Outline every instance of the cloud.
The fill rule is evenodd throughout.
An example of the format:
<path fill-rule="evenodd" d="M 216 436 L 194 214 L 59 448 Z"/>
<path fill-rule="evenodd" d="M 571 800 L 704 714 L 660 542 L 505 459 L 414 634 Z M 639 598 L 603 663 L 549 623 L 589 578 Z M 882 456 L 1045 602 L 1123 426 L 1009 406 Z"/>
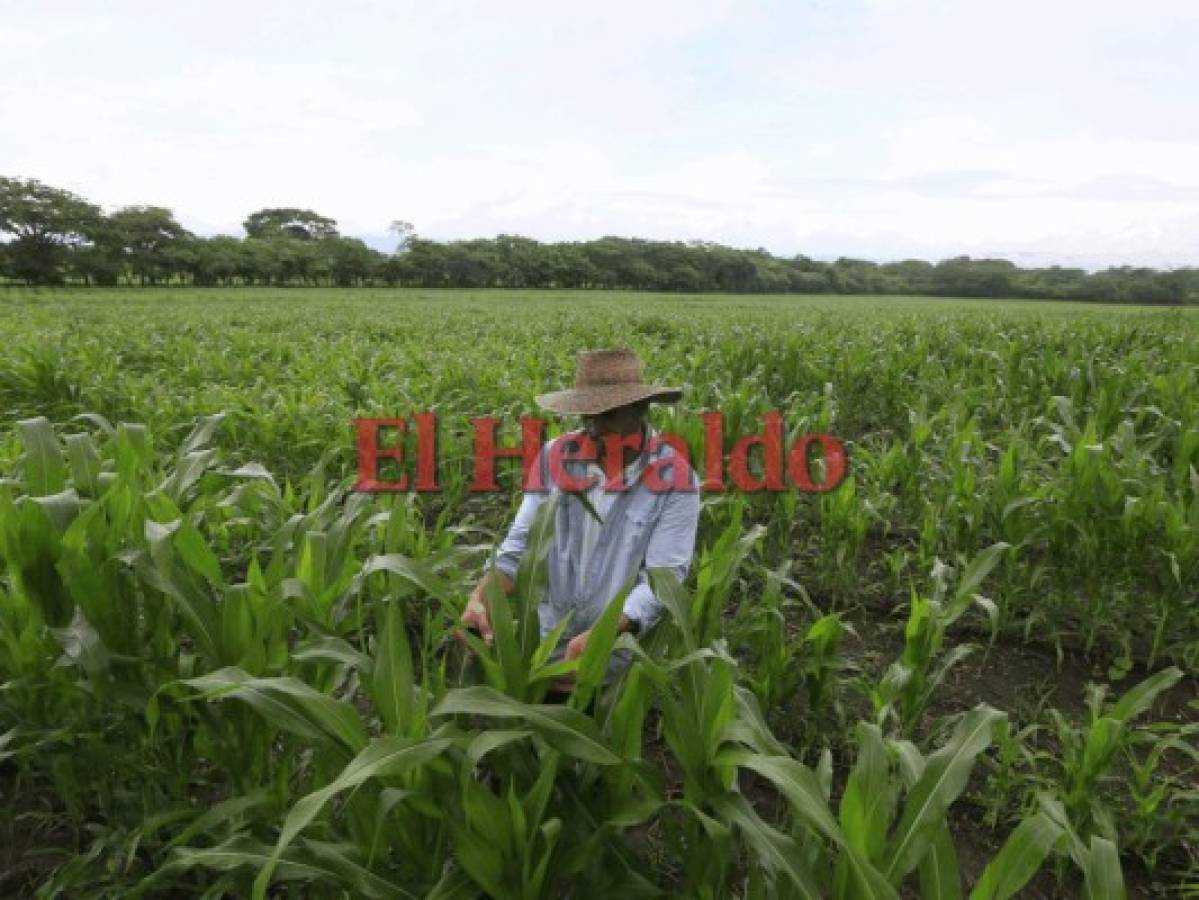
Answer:
<path fill-rule="evenodd" d="M 305 205 L 337 218 L 346 232 L 377 236 L 394 217 L 410 220 L 429 237 L 458 238 L 509 232 L 553 240 L 619 234 L 671 239 L 710 239 L 782 252 L 876 257 L 1046 254 L 1064 259 L 1199 262 L 1194 236 L 1199 215 L 1199 119 L 1190 114 L 1199 98 L 1199 4 L 1147 0 L 1136 17 L 1112 0 L 988 3 L 965 0 L 857 0 L 786 5 L 629 0 L 568 10 L 545 0 L 497 9 L 474 3 L 215 3 L 186 7 L 119 0 L 94 10 L 49 1 L 15 9 L 0 30 L 0 48 L 23 77 L 0 83 L 0 172 L 33 176 L 71 188 L 109 207 L 142 202 L 171 206 L 194 231 L 237 231 L 246 213 L 266 205 Z"/>
<path fill-rule="evenodd" d="M 1106 178 L 1146 178 L 1182 187 L 1199 187 L 1199 140 L 1192 142 L 1155 140 L 1088 138 L 1031 139 L 1018 133 L 1000 138 L 995 128 L 969 117 L 923 119 L 904 126 L 890 148 L 890 158 L 882 171 L 888 177 L 910 177 L 969 170 L 1003 173 L 1004 178 L 1042 184 L 1048 189 L 1058 189 Z"/>
<path fill-rule="evenodd" d="M 32 31 L 17 29 L 7 25 L 0 24 L 0 50 L 9 51 L 27 51 L 36 50 L 44 46 L 45 42 L 40 35 Z"/>

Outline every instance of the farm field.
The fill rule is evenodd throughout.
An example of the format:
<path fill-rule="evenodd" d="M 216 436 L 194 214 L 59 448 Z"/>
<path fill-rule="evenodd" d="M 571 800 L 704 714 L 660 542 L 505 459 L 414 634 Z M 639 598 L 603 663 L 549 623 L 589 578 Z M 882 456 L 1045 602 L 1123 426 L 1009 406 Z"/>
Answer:
<path fill-rule="evenodd" d="M 101 289 L 0 292 L 0 896 L 598 897 L 1150 897 L 1199 889 L 1199 310 L 982 300 L 433 290 Z M 472 417 L 495 416 L 511 446 L 537 395 L 570 384 L 578 350 L 625 345 L 639 351 L 652 381 L 685 387 L 679 406 L 653 408 L 654 427 L 684 436 L 701 468 L 704 411 L 723 414 L 725 449 L 780 411 L 789 440 L 813 430 L 837 436 L 850 457 L 847 480 L 832 492 L 705 493 L 695 561 L 684 584 L 653 576 L 669 614 L 641 643 L 644 655 L 612 690 L 598 683 L 615 634 L 589 642 L 569 706 L 541 703 L 553 678 L 529 605 L 542 573 L 529 553 L 493 646 L 466 657 L 450 636 L 463 604 L 520 501 L 518 469 L 501 464 L 500 492 L 471 492 Z M 354 417 L 406 417 L 436 412 L 439 491 L 357 494 Z"/>

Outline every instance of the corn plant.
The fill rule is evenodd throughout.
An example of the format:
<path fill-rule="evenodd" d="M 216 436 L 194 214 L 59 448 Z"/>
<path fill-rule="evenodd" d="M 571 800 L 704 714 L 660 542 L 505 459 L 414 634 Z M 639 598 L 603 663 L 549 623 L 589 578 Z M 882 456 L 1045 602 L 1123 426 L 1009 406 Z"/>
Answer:
<path fill-rule="evenodd" d="M 1103 782 L 1118 777 L 1115 767 L 1129 756 L 1134 760 L 1139 798 L 1134 821 L 1144 822 L 1144 816 L 1153 817 L 1163 797 L 1145 794 L 1151 782 L 1151 773 L 1167 750 L 1177 746 L 1169 735 L 1133 729 L 1130 725 L 1133 720 L 1148 712 L 1156 698 L 1179 681 L 1183 674 L 1176 667 L 1161 671 L 1137 684 L 1116 701 L 1105 703 L 1106 687 L 1090 686 L 1087 698 L 1090 722 L 1081 727 L 1074 725 L 1057 708 L 1049 711 L 1059 749 L 1053 756 L 1044 759 L 1057 770 L 1056 778 L 1063 808 L 1074 828 L 1084 839 L 1094 834 L 1115 842 L 1119 837 L 1118 812 L 1110 807 L 1099 788 Z M 1140 745 L 1150 745 L 1149 754 L 1143 762 L 1136 763 L 1135 750 Z"/>
<path fill-rule="evenodd" d="M 729 628 L 730 640 L 742 663 L 745 680 L 763 710 L 777 711 L 780 727 L 784 727 L 788 716 L 795 712 L 794 701 L 799 696 L 805 701 L 803 725 L 792 729 L 803 742 L 815 741 L 827 729 L 837 727 L 838 706 L 837 695 L 841 677 L 850 666 L 839 649 L 845 630 L 852 630 L 837 613 L 819 615 L 810 623 L 804 623 L 793 631 L 787 615 L 796 604 L 784 598 L 782 591 L 784 583 L 795 584 L 786 577 L 787 565 L 767 573 L 764 591 L 756 603 L 741 603 Z"/>
<path fill-rule="evenodd" d="M 958 644 L 943 653 L 947 630 L 972 606 L 981 607 L 995 623 L 995 604 L 975 592 L 1009 546 L 1000 542 L 979 553 L 963 570 L 952 595 L 946 597 L 950 568 L 940 564 L 933 569 L 934 590 L 932 598 L 925 598 L 912 591 L 908 618 L 904 631 L 904 647 L 900 658 L 891 665 L 876 684 L 865 686 L 880 723 L 894 718 L 902 732 L 912 729 L 930 702 L 934 692 L 951 669 L 974 651 L 974 645 Z"/>

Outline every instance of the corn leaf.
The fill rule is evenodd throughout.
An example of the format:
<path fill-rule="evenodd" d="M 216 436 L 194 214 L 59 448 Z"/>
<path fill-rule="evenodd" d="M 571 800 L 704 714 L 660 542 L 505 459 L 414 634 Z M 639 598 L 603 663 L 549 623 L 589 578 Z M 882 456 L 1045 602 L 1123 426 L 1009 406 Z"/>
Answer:
<path fill-rule="evenodd" d="M 542 737 L 551 746 L 569 756 L 589 762 L 605 765 L 618 765 L 623 761 L 606 746 L 593 721 L 575 709 L 551 704 L 524 704 L 489 687 L 476 686 L 450 690 L 430 715 L 435 717 L 464 714 L 519 721 Z"/>
<path fill-rule="evenodd" d="M 35 418 L 22 420 L 16 423 L 17 432 L 24 450 L 23 463 L 23 485 L 30 496 L 37 497 L 59 493 L 65 488 L 67 469 L 58 439 L 49 420 L 41 416 Z"/>
<path fill-rule="evenodd" d="M 916 867 L 926 851 L 939 824 L 943 821 L 948 808 L 964 789 L 976 758 L 991 742 L 993 728 L 1005 715 L 982 703 L 965 716 L 946 745 L 928 758 L 918 780 L 908 793 L 902 817 L 892 837 L 884 860 L 883 871 L 890 882 L 896 886 Z"/>
<path fill-rule="evenodd" d="M 402 612 L 396 600 L 377 606 L 377 642 L 373 668 L 372 684 L 376 706 L 387 732 L 394 734 L 412 734 L 419 723 L 413 722 L 414 702 L 414 682 L 410 644 Z"/>
<path fill-rule="evenodd" d="M 359 785 L 372 778 L 392 776 L 422 765 L 441 754 L 452 743 L 447 737 L 432 737 L 418 741 L 389 736 L 376 739 L 357 755 L 333 781 L 297 801 L 287 816 L 274 849 L 262 863 L 262 867 L 254 885 L 254 900 L 262 900 L 284 852 L 295 838 L 336 794 Z"/>
<path fill-rule="evenodd" d="M 1004 900 L 1017 894 L 1037 872 L 1050 852 L 1063 837 L 1064 831 L 1044 813 L 1036 813 L 1022 821 L 1009 837 L 994 859 L 987 865 L 970 895 L 970 900 Z"/>
<path fill-rule="evenodd" d="M 274 724 L 303 737 L 334 742 L 355 753 L 366 745 L 366 731 L 355 709 L 349 704 L 322 693 L 292 677 L 255 678 L 237 667 L 227 667 L 183 682 L 198 691 L 206 699 L 236 698 L 245 702 Z"/>
<path fill-rule="evenodd" d="M 1118 852 L 1115 843 L 1096 834 L 1092 836 L 1084 870 L 1084 900 L 1125 900 L 1126 891 Z"/>

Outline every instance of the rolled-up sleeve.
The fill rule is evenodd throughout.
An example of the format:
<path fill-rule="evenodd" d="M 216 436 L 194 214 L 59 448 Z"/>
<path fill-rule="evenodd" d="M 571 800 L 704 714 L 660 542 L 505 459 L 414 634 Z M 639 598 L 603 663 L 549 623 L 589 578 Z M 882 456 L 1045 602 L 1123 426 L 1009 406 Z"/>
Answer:
<path fill-rule="evenodd" d="M 659 619 L 664 607 L 653 591 L 648 580 L 648 568 L 669 568 L 680 581 L 684 580 L 689 570 L 693 555 L 700 507 L 700 496 L 697 477 L 691 472 L 691 478 L 694 489 L 690 491 L 671 491 L 666 494 L 661 516 L 654 523 L 647 548 L 644 562 L 634 586 L 626 597 L 623 609 L 624 614 L 638 623 L 642 631 L 648 630 Z"/>

